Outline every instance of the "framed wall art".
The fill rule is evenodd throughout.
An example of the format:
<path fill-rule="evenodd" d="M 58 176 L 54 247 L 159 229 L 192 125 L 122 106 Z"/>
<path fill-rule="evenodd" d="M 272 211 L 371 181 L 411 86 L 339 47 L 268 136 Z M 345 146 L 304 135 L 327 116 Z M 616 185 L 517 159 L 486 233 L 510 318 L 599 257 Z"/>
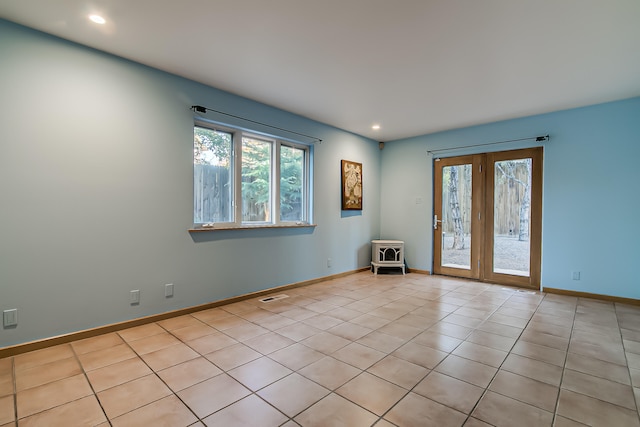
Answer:
<path fill-rule="evenodd" d="M 355 162 L 345 160 L 341 160 L 342 194 L 342 210 L 362 210 L 362 190 L 363 186 L 362 179 L 362 164 Z"/>

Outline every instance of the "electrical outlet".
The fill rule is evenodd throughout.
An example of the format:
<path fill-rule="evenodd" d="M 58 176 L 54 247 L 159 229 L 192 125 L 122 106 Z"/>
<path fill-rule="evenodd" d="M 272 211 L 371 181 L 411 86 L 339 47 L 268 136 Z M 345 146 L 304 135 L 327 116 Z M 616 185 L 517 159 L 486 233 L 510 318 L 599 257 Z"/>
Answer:
<path fill-rule="evenodd" d="M 6 329 L 6 327 L 10 327 L 17 326 L 17 309 L 11 309 L 9 310 L 4 310 L 3 313 L 3 325 Z"/>
<path fill-rule="evenodd" d="M 173 297 L 174 293 L 174 285 L 172 284 L 165 284 L 165 296 L 166 298 Z"/>
<path fill-rule="evenodd" d="M 327 268 L 331 268 L 332 266 L 332 260 L 331 258 L 327 258 Z"/>
<path fill-rule="evenodd" d="M 138 305 L 140 302 L 140 290 L 131 290 L 130 293 L 130 304 L 133 305 Z"/>
<path fill-rule="evenodd" d="M 572 274 L 572 279 L 576 281 L 579 281 L 580 279 L 580 271 L 573 271 Z"/>

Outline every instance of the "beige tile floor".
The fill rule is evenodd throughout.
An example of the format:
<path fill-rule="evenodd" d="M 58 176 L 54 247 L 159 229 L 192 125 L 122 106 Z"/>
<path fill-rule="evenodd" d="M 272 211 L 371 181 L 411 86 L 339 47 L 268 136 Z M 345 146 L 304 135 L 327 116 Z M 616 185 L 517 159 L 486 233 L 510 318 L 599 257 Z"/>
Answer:
<path fill-rule="evenodd" d="M 13 426 L 371 426 L 582 426 L 640 426 L 637 403 L 640 393 L 640 307 L 587 299 L 539 293 L 455 279 L 420 275 L 377 275 L 366 272 L 284 292 L 289 298 L 266 303 L 253 299 L 0 360 L 0 427 Z"/>

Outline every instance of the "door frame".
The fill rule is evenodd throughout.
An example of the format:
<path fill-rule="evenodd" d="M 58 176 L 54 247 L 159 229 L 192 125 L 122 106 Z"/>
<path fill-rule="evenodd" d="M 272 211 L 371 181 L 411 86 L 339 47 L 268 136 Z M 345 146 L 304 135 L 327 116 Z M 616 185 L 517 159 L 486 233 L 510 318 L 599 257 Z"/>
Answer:
<path fill-rule="evenodd" d="M 435 248 L 442 248 L 442 228 L 434 226 L 433 240 L 434 244 L 434 274 L 440 274 L 458 277 L 464 277 L 472 279 L 481 279 L 482 273 L 479 262 L 483 248 L 482 243 L 484 231 L 483 215 L 477 216 L 482 209 L 482 197 L 472 197 L 471 210 L 472 211 L 470 225 L 471 232 L 470 263 L 470 270 L 441 266 L 441 252 Z M 472 166 L 472 195 L 478 194 L 483 195 L 484 187 L 481 177 L 484 159 L 482 155 L 468 155 L 446 158 L 434 159 L 434 217 L 439 212 L 442 219 L 442 207 L 438 212 L 436 207 L 439 200 L 441 205 L 443 190 L 441 169 L 450 166 L 469 164 Z"/>
<path fill-rule="evenodd" d="M 540 289 L 541 263 L 542 215 L 542 173 L 543 147 L 534 147 L 532 148 L 486 153 L 487 171 L 485 175 L 485 215 L 486 219 L 484 244 L 484 254 L 492 254 L 487 260 L 492 261 L 494 238 L 493 228 L 494 220 L 494 183 L 495 175 L 494 164 L 498 161 L 513 159 L 532 158 L 531 173 L 530 227 L 529 241 L 530 255 L 529 276 L 521 276 L 493 272 L 493 262 L 485 262 L 482 275 L 483 280 L 501 284 L 536 289 Z"/>
<path fill-rule="evenodd" d="M 433 168 L 433 202 L 434 216 L 442 217 L 442 167 L 472 163 L 471 247 L 470 270 L 441 266 L 442 228 L 433 226 L 433 273 L 437 274 L 460 277 L 512 286 L 540 289 L 542 228 L 542 175 L 543 147 L 528 148 L 434 159 Z M 495 162 L 504 160 L 527 158 L 532 158 L 530 213 L 529 256 L 529 276 L 513 275 L 493 272 L 494 216 L 494 198 Z"/>

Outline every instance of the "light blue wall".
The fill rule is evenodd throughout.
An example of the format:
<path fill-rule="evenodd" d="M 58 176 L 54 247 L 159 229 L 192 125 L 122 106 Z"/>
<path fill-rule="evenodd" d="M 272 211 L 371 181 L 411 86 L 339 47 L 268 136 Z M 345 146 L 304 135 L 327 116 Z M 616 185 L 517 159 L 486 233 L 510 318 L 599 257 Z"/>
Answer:
<path fill-rule="evenodd" d="M 640 299 L 640 281 L 638 273 L 640 258 L 640 165 L 640 97 L 627 100 L 438 133 L 387 143 L 382 154 L 381 215 L 381 238 L 394 238 L 406 241 L 406 256 L 409 267 L 432 270 L 432 223 L 433 205 L 432 182 L 432 157 L 427 156 L 427 150 L 487 143 L 550 134 L 551 140 L 544 143 L 542 286 L 584 292 Z M 527 142 L 452 151 L 447 156 L 525 147 Z M 580 281 L 572 280 L 571 271 L 581 271 Z M 422 198 L 424 203 L 416 205 L 416 198 Z"/>
<path fill-rule="evenodd" d="M 0 329 L 0 347 L 16 344 L 231 297 L 267 288 L 354 270 L 369 265 L 369 240 L 378 237 L 380 226 L 380 152 L 377 142 L 199 84 L 49 36 L 0 20 L 0 310 L 19 308 L 19 323 L 16 329 Z M 325 142 L 315 145 L 315 229 L 223 231 L 190 235 L 187 231 L 192 225 L 192 129 L 194 117 L 188 107 L 198 104 L 321 138 Z M 340 204 L 340 159 L 364 163 L 364 209 L 361 214 L 342 216 Z M 127 298 L 130 290 L 141 289 L 141 305 L 131 307 Z M 175 298 L 164 299 L 164 283 L 175 283 Z M 333 259 L 332 268 L 327 268 L 327 258 Z"/>
<path fill-rule="evenodd" d="M 640 232 L 635 220 L 639 216 L 640 98 L 389 142 L 381 153 L 376 142 L 199 84 L 67 42 L 0 20 L 0 310 L 19 308 L 19 326 L 14 329 L 0 329 L 0 347 L 15 344 L 213 301 L 271 287 L 348 271 L 368 265 L 371 238 L 405 239 L 408 266 L 431 271 L 432 160 L 426 150 L 505 140 L 549 133 L 552 141 L 545 143 L 544 178 L 542 286 L 640 299 L 636 270 Z M 315 145 L 315 230 L 228 231 L 189 235 L 192 215 L 192 113 L 188 108 L 195 103 L 322 138 L 325 142 Z M 339 163 L 342 158 L 364 163 L 364 209 L 361 214 L 343 214 L 340 209 Z M 132 289 L 142 290 L 141 306 L 129 306 L 128 293 Z M 175 298 L 163 298 L 164 283 L 175 283 Z M 571 270 L 583 273 L 580 281 L 571 280 Z M 524 144 L 510 144 L 498 149 L 521 148 Z M 333 268 L 326 267 L 326 258 L 333 258 Z"/>

